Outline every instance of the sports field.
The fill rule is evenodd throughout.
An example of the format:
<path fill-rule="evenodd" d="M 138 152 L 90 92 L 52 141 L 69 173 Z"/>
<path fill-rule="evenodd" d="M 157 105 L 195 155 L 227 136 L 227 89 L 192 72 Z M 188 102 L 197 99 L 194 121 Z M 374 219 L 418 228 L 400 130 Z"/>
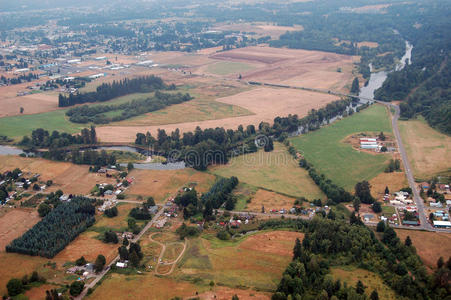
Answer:
<path fill-rule="evenodd" d="M 219 165 L 209 168 L 209 172 L 225 177 L 236 176 L 241 181 L 245 183 L 295 197 L 305 197 L 312 200 L 316 198 L 323 198 L 324 196 L 305 170 L 299 167 L 297 161 L 288 153 L 283 145 L 279 143 L 274 143 L 274 150 L 271 152 L 264 152 L 261 148 L 259 152 L 233 157 L 227 165 Z"/>
<path fill-rule="evenodd" d="M 403 142 L 416 179 L 425 180 L 430 178 L 438 174 L 443 173 L 451 175 L 451 137 L 441 133 L 429 126 L 425 120 L 420 116 L 417 120 L 401 121 L 399 123 L 400 131 Z"/>
<path fill-rule="evenodd" d="M 319 130 L 297 137 L 291 139 L 292 143 L 305 158 L 309 162 L 320 172 L 324 174 L 335 183 L 343 187 L 348 190 L 352 190 L 356 183 L 363 180 L 370 180 L 375 177 L 385 169 L 387 163 L 390 158 L 391 154 L 370 154 L 354 150 L 351 145 L 343 143 L 343 139 L 349 135 L 355 133 L 373 131 L 391 133 L 392 131 L 389 115 L 384 106 L 376 104 L 362 111 Z"/>

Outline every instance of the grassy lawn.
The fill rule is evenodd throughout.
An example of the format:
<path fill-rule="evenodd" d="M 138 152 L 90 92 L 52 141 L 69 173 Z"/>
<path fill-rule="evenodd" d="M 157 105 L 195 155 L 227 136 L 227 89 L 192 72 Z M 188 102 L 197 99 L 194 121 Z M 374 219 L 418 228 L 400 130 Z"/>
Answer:
<path fill-rule="evenodd" d="M 423 180 L 428 179 L 438 174 L 446 174 L 451 175 L 451 137 L 447 135 L 443 134 L 429 126 L 422 116 L 415 120 L 403 121 L 399 122 L 400 133 L 410 162 L 416 179 Z"/>
<path fill-rule="evenodd" d="M 274 143 L 274 151 L 270 152 L 265 152 L 261 150 L 255 153 L 247 154 L 232 158 L 227 165 L 220 165 L 209 168 L 209 172 L 225 177 L 236 176 L 242 182 L 252 185 L 295 197 L 299 197 L 303 196 L 308 199 L 323 198 L 324 195 L 311 179 L 306 171 L 298 166 L 298 164 L 286 150 L 282 144 L 278 143 Z"/>
<path fill-rule="evenodd" d="M 227 75 L 235 73 L 243 72 L 251 70 L 255 69 L 254 68 L 254 67 L 248 64 L 237 62 L 225 62 L 222 61 L 215 63 L 208 66 L 207 71 L 213 74 L 220 75 Z"/>
<path fill-rule="evenodd" d="M 355 287 L 359 279 L 366 286 L 365 293 L 369 296 L 373 290 L 377 290 L 380 299 L 397 299 L 399 298 L 391 288 L 384 283 L 381 277 L 376 274 L 363 269 L 355 268 L 351 266 L 347 266 L 343 267 L 332 267 L 331 270 L 332 276 L 335 280 L 339 279 L 343 282 L 347 282 L 348 286 L 353 286 Z"/>
<path fill-rule="evenodd" d="M 392 206 L 382 206 L 382 214 L 385 215 L 391 216 L 392 215 L 395 213 L 395 208 Z"/>
<path fill-rule="evenodd" d="M 369 180 L 373 178 L 384 170 L 390 157 L 389 153 L 385 155 L 380 154 L 376 155 L 366 153 L 354 150 L 350 144 L 343 143 L 342 140 L 349 135 L 355 133 L 372 131 L 377 132 L 381 131 L 392 134 L 392 130 L 389 116 L 384 106 L 380 105 L 374 105 L 352 116 L 336 122 L 322 129 L 297 137 L 290 139 L 293 144 L 318 171 L 324 174 L 335 183 L 350 191 L 356 183 L 363 180 Z"/>

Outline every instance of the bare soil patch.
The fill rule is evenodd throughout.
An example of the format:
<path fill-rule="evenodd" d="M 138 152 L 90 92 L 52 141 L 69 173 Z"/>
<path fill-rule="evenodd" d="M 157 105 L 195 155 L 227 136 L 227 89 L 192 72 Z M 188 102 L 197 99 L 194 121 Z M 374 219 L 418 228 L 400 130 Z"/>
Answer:
<path fill-rule="evenodd" d="M 272 293 L 259 292 L 250 289 L 246 290 L 234 288 L 230 288 L 221 286 L 217 286 L 212 291 L 208 291 L 204 293 L 199 294 L 197 297 L 204 300 L 211 300 L 215 299 L 222 300 L 227 300 L 231 299 L 235 295 L 237 295 L 239 299 L 250 300 L 254 300 L 259 299 L 263 300 L 267 299 L 271 299 Z M 194 297 L 196 295 L 190 295 Z"/>
<path fill-rule="evenodd" d="M 5 247 L 13 240 L 21 236 L 25 232 L 38 222 L 40 218 L 36 210 L 32 209 L 20 208 L 15 209 L 11 210 L 4 215 L 0 217 L 0 252 L 5 251 Z"/>
<path fill-rule="evenodd" d="M 385 193 L 385 187 L 388 186 L 390 193 L 398 191 L 402 188 L 408 186 L 408 183 L 404 172 L 397 172 L 387 173 L 383 172 L 378 175 L 369 181 L 371 188 L 371 192 L 372 196 L 379 200 L 382 200 Z"/>
<path fill-rule="evenodd" d="M 413 246 L 415 246 L 418 254 L 426 266 L 431 269 L 436 269 L 437 265 L 437 260 L 442 256 L 446 262 L 450 256 L 451 252 L 451 235 L 447 233 L 433 232 L 420 231 L 412 230 L 407 230 L 395 229 L 396 232 L 401 241 L 405 240 L 407 236 L 410 236 Z"/>
<path fill-rule="evenodd" d="M 262 121 L 268 122 L 272 123 L 275 116 L 286 116 L 289 114 L 296 114 L 301 117 L 307 115 L 311 109 L 317 109 L 323 106 L 338 99 L 335 96 L 291 89 L 282 89 L 265 87 L 261 87 L 231 96 L 217 99 L 216 101 L 241 107 L 255 114 L 243 116 L 222 119 L 218 120 L 209 120 L 198 122 L 190 122 L 157 126 L 109 126 L 99 127 L 95 130 L 102 141 L 107 142 L 119 141 L 128 142 L 134 141 L 137 132 L 143 132 L 150 131 L 154 136 L 159 128 L 165 129 L 167 133 L 179 128 L 181 132 L 193 131 L 198 125 L 202 128 L 214 128 L 219 126 L 228 129 L 235 129 L 240 125 L 245 126 L 251 124 L 257 125 Z"/>
<path fill-rule="evenodd" d="M 299 31 L 303 30 L 303 27 L 299 25 L 289 26 L 279 26 L 274 24 L 261 22 L 256 22 L 254 23 L 243 23 L 225 24 L 221 24 L 213 28 L 213 30 L 232 31 L 239 31 L 243 33 L 248 33 L 248 36 L 258 37 L 269 36 L 274 39 L 278 39 L 280 36 L 288 31 Z"/>
<path fill-rule="evenodd" d="M 134 178 L 134 182 L 127 191 L 127 194 L 138 195 L 142 195 L 143 197 L 152 196 L 156 202 L 161 203 L 170 195 L 175 196 L 176 192 L 185 185 L 192 183 L 194 183 L 195 187 L 198 192 L 205 192 L 215 182 L 215 176 L 205 173 L 196 171 L 192 169 L 174 170 L 139 170 L 135 169 L 129 175 Z"/>
<path fill-rule="evenodd" d="M 288 256 L 292 254 L 292 248 L 289 247 L 294 247 L 294 243 L 297 237 L 302 241 L 304 235 L 303 233 L 286 231 L 272 231 L 251 236 L 244 241 L 240 244 L 239 248 L 254 251 L 258 251 L 271 254 L 283 256 Z"/>
<path fill-rule="evenodd" d="M 346 91 L 353 78 L 352 74 L 353 64 L 359 58 L 350 56 L 318 51 L 276 48 L 254 46 L 250 47 L 236 49 L 219 53 L 211 56 L 211 58 L 228 61 L 233 61 L 264 64 L 264 66 L 252 71 L 244 72 L 242 75 L 243 80 L 252 81 L 258 81 L 283 84 L 287 84 L 315 88 L 330 89 Z M 341 72 L 337 71 L 341 68 Z"/>
<path fill-rule="evenodd" d="M 251 202 L 247 204 L 247 210 L 257 212 L 261 212 L 262 206 L 264 206 L 267 212 L 273 209 L 279 210 L 283 209 L 290 209 L 294 204 L 295 198 L 290 197 L 286 196 L 273 192 L 261 189 L 259 189 L 255 194 L 251 200 Z"/>
<path fill-rule="evenodd" d="M 95 238 L 99 234 L 96 232 L 88 231 L 81 234 L 73 241 L 68 245 L 60 252 L 55 256 L 53 260 L 59 263 L 63 264 L 69 261 L 73 262 L 74 261 L 82 256 L 84 256 L 87 261 L 94 262 L 98 255 L 101 254 L 105 256 L 107 263 L 117 256 L 117 249 L 120 245 L 118 244 L 105 243 Z"/>
<path fill-rule="evenodd" d="M 17 96 L 17 93 L 23 91 L 31 91 L 26 88 L 40 81 L 34 81 L 36 82 L 25 83 L 14 85 L 0 87 L 0 107 L 2 108 L 0 111 L 0 117 L 9 116 L 20 115 L 20 107 L 24 107 L 24 114 L 31 114 L 44 112 L 57 109 L 58 101 L 58 93 L 54 92 L 43 92 L 31 94 L 23 96 Z"/>

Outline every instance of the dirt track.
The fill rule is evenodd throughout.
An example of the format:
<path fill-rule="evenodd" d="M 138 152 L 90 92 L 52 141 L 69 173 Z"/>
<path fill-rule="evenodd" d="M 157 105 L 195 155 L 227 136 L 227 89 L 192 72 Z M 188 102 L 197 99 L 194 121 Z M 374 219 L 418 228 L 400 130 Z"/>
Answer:
<path fill-rule="evenodd" d="M 184 243 L 180 242 L 175 242 L 167 244 L 167 245 L 153 239 L 153 235 L 160 233 L 158 232 L 155 233 L 149 236 L 149 238 L 151 241 L 156 243 L 162 247 L 161 253 L 160 254 L 158 258 L 157 264 L 155 268 L 155 274 L 158 275 L 165 276 L 170 275 L 173 271 L 177 263 L 182 257 L 187 247 L 188 240 L 185 237 Z M 162 264 L 162 259 L 164 255 L 166 250 L 166 246 L 172 244 L 181 244 L 183 245 L 183 249 L 179 255 L 174 261 Z M 161 264 L 162 265 L 166 266 L 171 265 L 171 269 L 168 272 L 164 273 L 160 273 L 158 272 L 158 268 Z"/>

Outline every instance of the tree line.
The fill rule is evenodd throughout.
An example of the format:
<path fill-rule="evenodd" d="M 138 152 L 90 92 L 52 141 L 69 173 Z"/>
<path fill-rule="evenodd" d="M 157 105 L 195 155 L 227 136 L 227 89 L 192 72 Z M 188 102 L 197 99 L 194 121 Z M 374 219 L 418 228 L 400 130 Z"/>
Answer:
<path fill-rule="evenodd" d="M 262 146 L 266 151 L 272 151 L 273 138 L 282 141 L 288 137 L 288 134 L 300 130 L 304 133 L 309 131 L 316 130 L 333 118 L 344 114 L 353 101 L 349 99 L 335 101 L 318 110 L 311 110 L 308 115 L 300 119 L 295 115 L 290 115 L 286 117 L 276 117 L 272 126 L 266 122 L 262 122 L 256 127 L 253 125 L 248 125 L 245 129 L 241 124 L 236 130 L 230 129 L 225 129 L 221 127 L 204 129 L 198 127 L 192 132 L 186 132 L 181 136 L 179 128 L 169 134 L 163 129 L 158 129 L 156 138 L 152 136 L 150 132 L 136 134 L 135 144 L 149 146 L 154 150 L 166 155 L 178 153 L 177 157 L 170 157 L 173 159 L 184 160 L 186 164 L 197 169 L 204 170 L 209 165 L 214 163 L 221 164 L 227 163 L 229 158 L 237 155 L 255 152 L 258 150 L 258 146 Z"/>
<path fill-rule="evenodd" d="M 96 88 L 96 91 L 92 92 L 78 93 L 74 94 L 70 93 L 68 96 L 61 94 L 59 95 L 58 104 L 59 107 L 63 107 L 92 102 L 102 102 L 110 100 L 117 97 L 133 93 L 148 93 L 157 90 L 174 90 L 176 85 L 166 85 L 161 78 L 153 75 L 149 76 L 144 76 L 131 79 L 126 78 L 119 81 L 113 81 L 113 83 L 104 83 Z"/>
<path fill-rule="evenodd" d="M 13 252 L 35 256 L 39 255 L 48 258 L 52 258 L 69 244 L 73 240 L 95 222 L 95 209 L 92 199 L 79 196 L 74 198 L 69 202 L 60 204 L 20 237 L 12 241 L 6 248 L 6 252 Z"/>
<path fill-rule="evenodd" d="M 25 135 L 19 143 L 19 145 L 33 148 L 58 148 L 65 147 L 76 144 L 80 145 L 83 144 L 97 144 L 97 137 L 95 127 L 91 125 L 90 129 L 86 128 L 82 129 L 80 134 L 74 135 L 63 132 L 59 133 L 56 129 L 50 134 L 47 130 L 40 128 L 33 130 L 31 136 L 31 137 Z"/>
<path fill-rule="evenodd" d="M 106 124 L 112 122 L 116 122 L 131 118 L 136 116 L 161 109 L 174 104 L 178 104 L 193 99 L 189 94 L 185 94 L 179 93 L 175 94 L 163 93 L 157 90 L 154 96 L 144 99 L 136 99 L 126 103 L 114 105 L 107 105 L 91 106 L 85 105 L 69 109 L 66 114 L 71 122 L 78 123 L 86 123 L 91 122 L 97 124 Z M 104 113 L 115 111 L 121 112 L 122 113 L 119 115 L 109 117 Z"/>

